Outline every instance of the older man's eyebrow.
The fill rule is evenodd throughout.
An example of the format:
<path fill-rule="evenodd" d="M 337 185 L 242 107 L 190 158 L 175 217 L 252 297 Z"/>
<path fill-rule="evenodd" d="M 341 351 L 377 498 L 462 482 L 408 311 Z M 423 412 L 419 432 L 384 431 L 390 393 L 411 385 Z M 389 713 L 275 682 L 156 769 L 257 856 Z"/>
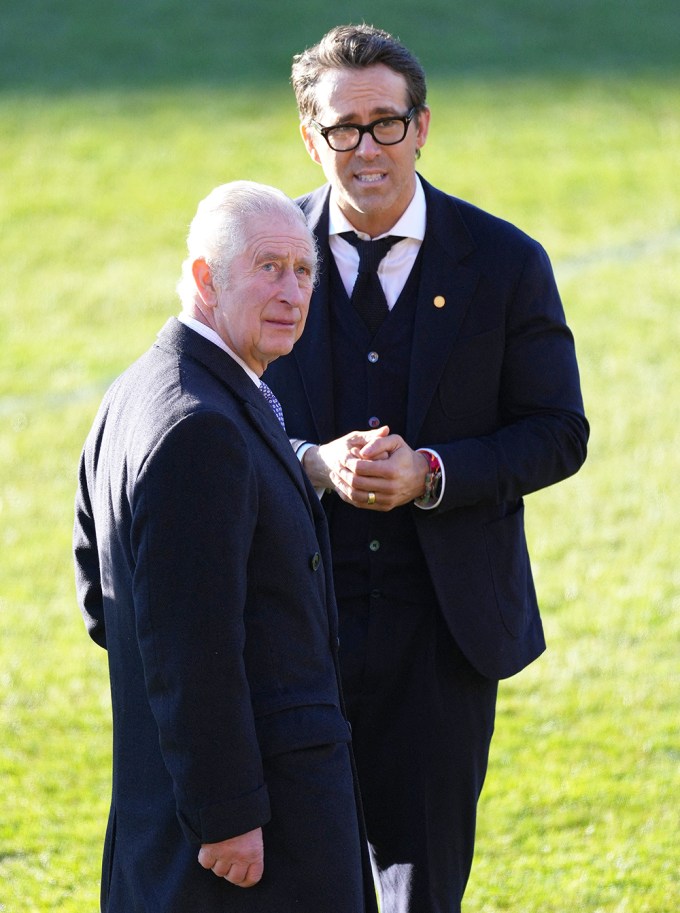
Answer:
<path fill-rule="evenodd" d="M 296 257 L 289 254 L 273 250 L 267 251 L 265 250 L 258 254 L 255 261 L 258 265 L 273 261 L 280 262 L 289 261 L 295 265 L 302 266 L 312 271 L 316 263 L 315 257 Z"/>
<path fill-rule="evenodd" d="M 257 254 L 256 261 L 258 263 L 262 263 L 274 260 L 279 261 L 287 259 L 287 255 L 283 254 L 279 251 L 271 250 L 269 251 L 265 250 Z"/>

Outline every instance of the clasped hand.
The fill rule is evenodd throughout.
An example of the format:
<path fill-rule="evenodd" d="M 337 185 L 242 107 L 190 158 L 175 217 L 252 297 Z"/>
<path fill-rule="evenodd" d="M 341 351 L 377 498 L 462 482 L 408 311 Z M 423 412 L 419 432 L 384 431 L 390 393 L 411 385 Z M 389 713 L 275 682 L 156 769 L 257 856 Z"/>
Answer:
<path fill-rule="evenodd" d="M 311 448 L 304 454 L 303 465 L 315 487 L 332 488 L 345 501 L 359 508 L 383 511 L 388 511 L 414 500 L 423 494 L 428 465 L 425 457 L 407 445 L 401 436 L 390 433 L 388 425 L 378 429 L 366 431 L 356 431 L 323 445 Z"/>

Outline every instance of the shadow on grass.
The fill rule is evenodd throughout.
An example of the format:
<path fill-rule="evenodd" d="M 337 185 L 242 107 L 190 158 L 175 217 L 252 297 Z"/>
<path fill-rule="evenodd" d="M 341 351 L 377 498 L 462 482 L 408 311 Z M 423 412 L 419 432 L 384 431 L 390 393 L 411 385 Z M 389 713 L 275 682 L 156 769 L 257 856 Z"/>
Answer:
<path fill-rule="evenodd" d="M 449 0 L 362 0 L 345 0 L 342 11 L 316 0 L 258 0 L 250 4 L 235 0 L 57 0 L 4 0 L 0 14 L 0 90 L 52 93 L 113 89 L 284 82 L 288 77 L 292 55 L 313 43 L 329 28 L 339 22 L 369 21 L 398 35 L 421 58 L 429 77 L 615 74 L 669 74 L 677 71 L 680 57 L 680 4 L 675 0 L 586 0 L 573 4 L 558 0 L 484 0 L 472 4 Z"/>

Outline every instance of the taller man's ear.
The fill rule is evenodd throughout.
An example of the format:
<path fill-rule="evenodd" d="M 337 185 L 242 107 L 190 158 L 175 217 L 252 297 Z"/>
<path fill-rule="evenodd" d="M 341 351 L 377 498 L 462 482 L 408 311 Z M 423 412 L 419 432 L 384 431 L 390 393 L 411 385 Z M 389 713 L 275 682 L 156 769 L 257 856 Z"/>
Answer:
<path fill-rule="evenodd" d="M 300 123 L 300 131 L 305 145 L 310 156 L 315 163 L 321 164 L 321 161 L 317 151 L 315 143 L 319 136 L 316 130 L 308 124 Z"/>
<path fill-rule="evenodd" d="M 192 264 L 192 273 L 197 289 L 202 301 L 207 307 L 212 308 L 216 306 L 217 302 L 217 294 L 214 286 L 212 272 L 208 264 L 203 258 L 198 258 Z"/>
<path fill-rule="evenodd" d="M 424 146 L 428 135 L 430 123 L 430 118 L 431 114 L 430 109 L 426 104 L 417 112 L 416 147 L 419 151 Z"/>

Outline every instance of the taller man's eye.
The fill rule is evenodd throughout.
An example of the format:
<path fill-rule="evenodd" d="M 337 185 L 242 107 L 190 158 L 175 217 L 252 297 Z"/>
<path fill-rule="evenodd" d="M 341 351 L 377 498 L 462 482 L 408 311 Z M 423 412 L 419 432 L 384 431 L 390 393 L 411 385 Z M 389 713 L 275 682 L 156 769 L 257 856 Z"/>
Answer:
<path fill-rule="evenodd" d="M 336 139 L 341 139 L 348 136 L 354 136 L 356 132 L 356 128 L 352 126 L 337 126 L 328 131 L 331 136 Z"/>

